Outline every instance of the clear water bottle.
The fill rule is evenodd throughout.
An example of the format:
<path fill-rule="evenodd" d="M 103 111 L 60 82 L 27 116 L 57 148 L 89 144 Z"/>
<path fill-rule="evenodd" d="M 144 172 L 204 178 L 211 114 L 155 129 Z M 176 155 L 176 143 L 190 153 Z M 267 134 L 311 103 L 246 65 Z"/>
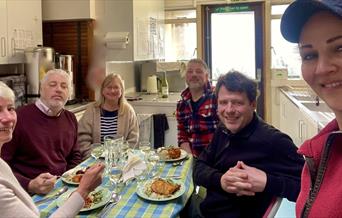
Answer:
<path fill-rule="evenodd" d="M 161 80 L 161 90 L 162 98 L 168 98 L 169 92 L 169 86 L 167 80 L 166 73 L 164 70 L 163 74 L 163 78 Z"/>

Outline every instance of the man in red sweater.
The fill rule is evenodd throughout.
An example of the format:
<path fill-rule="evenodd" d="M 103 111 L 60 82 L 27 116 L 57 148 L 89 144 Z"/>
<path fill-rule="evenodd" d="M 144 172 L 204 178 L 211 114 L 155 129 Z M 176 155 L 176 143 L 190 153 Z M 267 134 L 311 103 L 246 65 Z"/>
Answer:
<path fill-rule="evenodd" d="M 2 149 L 1 156 L 11 167 L 15 175 L 21 184 L 29 193 L 36 194 L 45 194 L 53 189 L 56 179 L 56 175 L 61 175 L 67 170 L 74 167 L 81 162 L 79 147 L 77 143 L 77 121 L 74 114 L 64 109 L 64 106 L 68 98 L 71 82 L 69 74 L 64 71 L 59 69 L 49 70 L 43 79 L 42 78 L 40 92 L 41 96 L 35 103 L 22 107 L 17 110 L 18 121 L 14 133 L 12 141 L 4 145 Z"/>

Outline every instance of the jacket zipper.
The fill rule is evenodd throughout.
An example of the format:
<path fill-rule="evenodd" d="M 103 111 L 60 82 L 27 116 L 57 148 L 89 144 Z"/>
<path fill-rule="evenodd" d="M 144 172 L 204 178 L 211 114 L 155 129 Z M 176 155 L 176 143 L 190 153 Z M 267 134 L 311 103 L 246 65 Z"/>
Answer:
<path fill-rule="evenodd" d="M 334 132 L 329 135 L 321 157 L 321 160 L 319 164 L 318 169 L 319 170 L 315 171 L 313 161 L 311 158 L 308 158 L 307 163 L 309 169 L 311 180 L 311 185 L 308 199 L 305 203 L 304 207 L 301 214 L 301 218 L 307 218 L 312 207 L 313 203 L 316 198 L 321 185 L 323 180 L 327 165 L 329 154 L 330 154 L 331 146 L 335 137 L 339 132 Z M 317 175 L 313 175 L 316 174 L 317 172 Z"/>

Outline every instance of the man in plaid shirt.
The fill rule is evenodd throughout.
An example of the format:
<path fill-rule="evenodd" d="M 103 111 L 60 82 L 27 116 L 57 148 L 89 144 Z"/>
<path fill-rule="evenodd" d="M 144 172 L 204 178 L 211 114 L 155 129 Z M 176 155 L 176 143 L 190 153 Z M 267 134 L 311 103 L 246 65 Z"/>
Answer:
<path fill-rule="evenodd" d="M 217 100 L 208 79 L 209 69 L 205 62 L 199 59 L 193 59 L 188 62 L 185 78 L 188 86 L 182 93 L 180 102 L 178 102 L 176 115 L 178 124 L 178 144 L 183 149 L 197 157 L 210 142 L 214 133 L 218 123 L 217 111 Z"/>

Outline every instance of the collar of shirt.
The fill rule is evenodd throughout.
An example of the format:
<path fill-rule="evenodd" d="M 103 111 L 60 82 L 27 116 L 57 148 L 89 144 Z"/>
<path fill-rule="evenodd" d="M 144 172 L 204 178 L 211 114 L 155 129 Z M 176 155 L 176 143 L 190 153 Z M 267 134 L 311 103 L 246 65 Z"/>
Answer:
<path fill-rule="evenodd" d="M 57 117 L 60 116 L 60 115 L 64 108 L 62 108 L 55 116 L 53 112 L 53 111 L 42 102 L 41 99 L 38 99 L 35 103 L 35 104 L 38 108 L 41 111 L 48 116 L 53 116 Z"/>

